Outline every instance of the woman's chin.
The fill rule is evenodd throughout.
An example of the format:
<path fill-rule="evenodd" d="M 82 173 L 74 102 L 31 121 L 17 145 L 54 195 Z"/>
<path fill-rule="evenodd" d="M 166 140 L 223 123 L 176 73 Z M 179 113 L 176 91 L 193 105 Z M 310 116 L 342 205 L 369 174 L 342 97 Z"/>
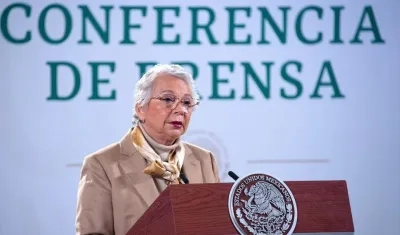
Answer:
<path fill-rule="evenodd" d="M 168 131 L 168 135 L 175 138 L 179 138 L 180 136 L 184 134 L 184 129 L 182 128 L 176 129 L 178 128 L 172 128 L 174 129 L 169 129 Z"/>

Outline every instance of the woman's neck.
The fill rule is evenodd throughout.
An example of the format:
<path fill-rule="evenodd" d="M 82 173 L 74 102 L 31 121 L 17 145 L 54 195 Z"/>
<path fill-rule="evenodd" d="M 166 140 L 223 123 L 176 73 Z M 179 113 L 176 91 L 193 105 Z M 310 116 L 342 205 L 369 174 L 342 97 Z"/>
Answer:
<path fill-rule="evenodd" d="M 144 126 L 140 123 L 138 124 L 142 131 L 145 138 L 148 142 L 154 149 L 157 153 L 164 152 L 168 152 L 176 148 L 178 145 L 179 140 L 175 141 L 158 141 L 149 134 L 149 133 Z"/>

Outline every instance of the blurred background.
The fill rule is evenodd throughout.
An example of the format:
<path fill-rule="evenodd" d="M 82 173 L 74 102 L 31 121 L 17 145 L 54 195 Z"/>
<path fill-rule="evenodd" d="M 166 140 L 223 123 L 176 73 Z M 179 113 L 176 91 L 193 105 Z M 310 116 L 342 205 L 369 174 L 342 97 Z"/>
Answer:
<path fill-rule="evenodd" d="M 0 234 L 74 235 L 77 187 L 82 160 L 88 154 L 121 139 L 131 125 L 134 85 L 145 70 L 155 63 L 179 63 L 194 74 L 202 99 L 184 139 L 213 151 L 218 159 L 221 176 L 224 182 L 233 182 L 226 174 L 230 169 L 240 176 L 256 172 L 270 174 L 282 180 L 347 180 L 356 233 L 360 235 L 393 234 L 399 221 L 400 167 L 400 29 L 397 25 L 400 20 L 400 2 L 396 0 L 359 0 L 325 1 L 319 0 L 283 1 L 167 1 L 104 1 L 73 0 L 65 1 L 15 1 L 1 0 L 0 5 L 0 41 L 1 155 Z"/>

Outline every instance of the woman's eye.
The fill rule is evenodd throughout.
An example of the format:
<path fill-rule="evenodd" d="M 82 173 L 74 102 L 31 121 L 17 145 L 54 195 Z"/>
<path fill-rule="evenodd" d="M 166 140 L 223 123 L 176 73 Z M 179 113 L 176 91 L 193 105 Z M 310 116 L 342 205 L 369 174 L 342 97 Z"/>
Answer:
<path fill-rule="evenodd" d="M 169 97 L 167 97 L 162 99 L 166 102 L 172 102 L 175 100 Z"/>

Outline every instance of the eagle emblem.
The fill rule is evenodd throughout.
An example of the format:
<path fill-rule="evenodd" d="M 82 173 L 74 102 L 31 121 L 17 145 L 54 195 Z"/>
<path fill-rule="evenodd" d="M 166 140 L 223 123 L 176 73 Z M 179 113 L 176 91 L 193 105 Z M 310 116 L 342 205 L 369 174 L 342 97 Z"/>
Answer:
<path fill-rule="evenodd" d="M 281 235 L 292 234 L 297 220 L 297 208 L 292 194 L 284 183 L 268 175 L 260 174 L 255 174 L 236 181 L 231 191 L 230 196 L 229 206 L 231 218 L 238 231 L 242 234 L 273 235 Z"/>

